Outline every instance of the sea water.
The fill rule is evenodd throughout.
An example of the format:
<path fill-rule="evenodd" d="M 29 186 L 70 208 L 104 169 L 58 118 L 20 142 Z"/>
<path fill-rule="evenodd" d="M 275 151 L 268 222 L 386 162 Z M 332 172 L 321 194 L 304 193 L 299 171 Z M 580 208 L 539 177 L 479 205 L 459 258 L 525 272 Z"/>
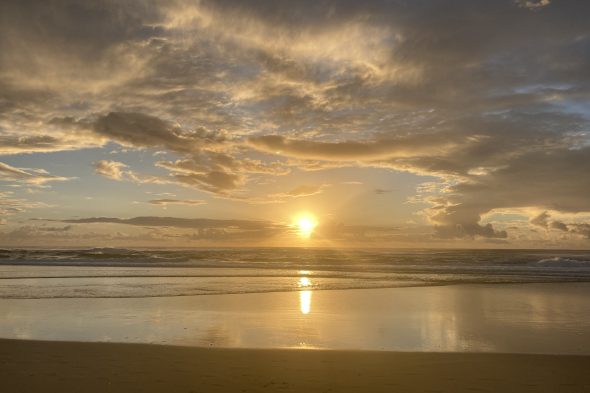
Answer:
<path fill-rule="evenodd" d="M 127 249 L 97 248 L 76 250 L 0 250 L 0 298 L 26 299 L 31 298 L 142 297 L 188 296 L 214 294 L 248 293 L 335 289 L 387 288 L 475 283 L 590 282 L 590 252 L 582 251 L 480 250 L 338 250 L 292 248 L 248 249 L 137 250 Z"/>
<path fill-rule="evenodd" d="M 462 351 L 590 354 L 590 254 L 582 251 L 466 250 L 395 250 L 244 249 L 171 250 L 86 249 L 79 250 L 0 250 L 0 338 L 168 344 L 215 347 L 339 349 L 403 351 Z"/>

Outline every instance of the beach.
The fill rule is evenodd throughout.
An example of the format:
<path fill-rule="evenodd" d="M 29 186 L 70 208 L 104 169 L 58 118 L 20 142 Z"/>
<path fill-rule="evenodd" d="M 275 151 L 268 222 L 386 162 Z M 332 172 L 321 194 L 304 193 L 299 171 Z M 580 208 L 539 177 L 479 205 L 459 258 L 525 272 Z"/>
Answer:
<path fill-rule="evenodd" d="M 0 338 L 35 340 L 132 343 L 225 348 L 367 350 L 415 352 L 480 352 L 590 355 L 590 283 L 538 283 L 534 284 L 487 284 L 394 288 L 273 292 L 238 294 L 136 298 L 74 298 L 0 299 Z"/>
<path fill-rule="evenodd" d="M 27 260 L 28 265 L 0 265 L 0 392 L 86 391 L 91 392 L 254 392 L 258 391 L 355 392 L 590 392 L 590 287 L 587 264 L 531 254 L 527 263 L 516 256 L 504 263 L 507 254 L 487 253 L 485 263 L 465 262 L 456 266 L 444 261 L 421 266 L 403 254 L 404 266 L 383 258 L 357 266 L 358 254 L 348 264 L 334 265 L 332 258 L 314 259 L 324 270 L 284 263 L 280 270 L 270 264 L 274 253 L 262 267 L 253 263 L 219 262 L 220 267 L 163 263 L 151 268 L 142 258 L 122 264 L 100 256 L 102 265 L 73 258 L 49 266 L 46 261 Z M 469 252 L 462 259 L 468 261 L 483 254 Z"/>
<path fill-rule="evenodd" d="M 41 392 L 331 392 L 453 392 L 590 392 L 590 1 L 543 0 L 298 0 L 132 0 L 0 0 L 0 393 Z"/>
<path fill-rule="evenodd" d="M 197 348 L 132 344 L 53 342 L 14 340 L 0 340 L 0 391 L 5 392 L 197 392 L 452 392 L 590 392 L 590 356 L 452 353 L 416 353 L 359 351 L 223 349 Z"/>

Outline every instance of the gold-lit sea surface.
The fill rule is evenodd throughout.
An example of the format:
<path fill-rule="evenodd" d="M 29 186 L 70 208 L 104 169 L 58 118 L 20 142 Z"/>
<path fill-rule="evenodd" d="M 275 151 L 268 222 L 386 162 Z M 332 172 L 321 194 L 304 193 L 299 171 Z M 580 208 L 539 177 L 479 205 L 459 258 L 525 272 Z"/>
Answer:
<path fill-rule="evenodd" d="M 303 278 L 297 282 L 302 291 L 293 292 L 140 298 L 0 299 L 0 338 L 11 338 L 51 340 L 133 342 L 198 346 L 262 348 L 309 348 L 420 351 L 453 351 L 590 354 L 590 283 L 538 284 L 455 285 L 443 286 L 352 290 L 305 290 L 310 283 Z"/>

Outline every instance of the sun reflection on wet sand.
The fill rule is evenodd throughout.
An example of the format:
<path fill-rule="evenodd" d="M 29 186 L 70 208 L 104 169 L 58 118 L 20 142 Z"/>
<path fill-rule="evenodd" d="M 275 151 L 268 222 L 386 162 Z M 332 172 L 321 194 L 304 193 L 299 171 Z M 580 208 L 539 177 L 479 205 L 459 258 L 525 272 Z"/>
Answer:
<path fill-rule="evenodd" d="M 310 290 L 301 290 L 299 296 L 300 306 L 300 310 L 302 314 L 307 315 L 311 311 L 311 307 L 312 291 Z M 311 281 L 306 277 L 301 277 L 298 282 L 298 286 L 301 288 L 306 288 L 311 286 Z"/>
<path fill-rule="evenodd" d="M 312 291 L 307 290 L 305 291 L 301 291 L 300 294 L 300 305 L 301 313 L 304 314 L 308 314 L 311 310 L 311 305 Z"/>
<path fill-rule="evenodd" d="M 306 348 L 457 352 L 501 352 L 590 354 L 590 284 L 466 285 L 352 290 L 316 291 L 318 280 L 312 273 L 290 278 L 293 288 L 300 292 L 282 292 L 179 297 L 117 298 L 0 299 L 0 337 L 68 341 L 103 341 L 175 344 L 193 346 L 260 348 Z"/>

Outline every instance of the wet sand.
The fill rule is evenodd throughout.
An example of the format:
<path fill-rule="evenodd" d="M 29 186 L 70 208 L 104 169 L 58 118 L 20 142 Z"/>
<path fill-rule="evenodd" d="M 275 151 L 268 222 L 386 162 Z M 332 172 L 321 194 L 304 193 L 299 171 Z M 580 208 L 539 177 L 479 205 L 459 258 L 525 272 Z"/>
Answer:
<path fill-rule="evenodd" d="M 590 283 L 560 284 L 464 285 L 428 287 L 314 291 L 174 297 L 135 298 L 0 299 L 0 338 L 55 341 L 137 343 L 205 347 L 276 349 L 287 348 L 345 350 L 380 350 L 398 352 L 486 352 L 590 355 Z"/>
<path fill-rule="evenodd" d="M 198 348 L 134 344 L 50 342 L 18 340 L 0 340 L 0 392 L 269 392 L 508 392 L 590 392 L 590 356 L 510 354 L 373 352 L 362 351 L 278 350 Z"/>

